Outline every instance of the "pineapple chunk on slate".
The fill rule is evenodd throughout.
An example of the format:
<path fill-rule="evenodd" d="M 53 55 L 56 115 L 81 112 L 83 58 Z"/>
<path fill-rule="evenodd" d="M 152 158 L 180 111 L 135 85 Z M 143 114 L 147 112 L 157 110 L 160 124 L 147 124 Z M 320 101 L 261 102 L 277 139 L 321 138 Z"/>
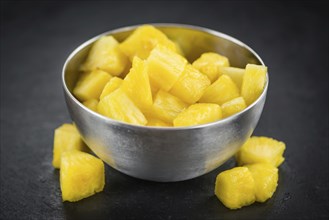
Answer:
<path fill-rule="evenodd" d="M 76 127 L 72 124 L 64 124 L 56 129 L 55 128 L 54 136 L 53 155 L 53 159 L 52 163 L 55 168 L 59 168 L 61 167 L 60 160 L 62 153 L 66 151 L 75 150 L 82 150 L 86 147 Z"/>
<path fill-rule="evenodd" d="M 105 86 L 100 96 L 100 99 L 102 99 L 106 96 L 114 91 L 120 87 L 123 81 L 121 78 L 117 77 L 114 77 L 110 79 L 110 80 Z"/>
<path fill-rule="evenodd" d="M 88 73 L 82 74 L 77 83 L 73 91 L 73 94 L 81 101 L 85 101 L 91 99 L 98 99 L 103 89 L 107 83 L 112 77 L 111 75 L 104 71 L 100 70 L 95 70 L 93 71 Z"/>
<path fill-rule="evenodd" d="M 97 111 L 98 100 L 96 99 L 91 99 L 89 100 L 88 100 L 84 102 L 83 101 L 83 105 L 85 105 L 85 106 L 93 111 Z"/>
<path fill-rule="evenodd" d="M 197 69 L 208 77 L 211 82 L 213 82 L 218 79 L 218 78 L 220 74 L 219 68 L 221 67 L 225 67 L 229 66 L 229 61 L 227 57 L 211 52 L 207 52 L 209 53 L 203 53 L 198 59 L 194 61 L 192 65 Z"/>
<path fill-rule="evenodd" d="M 254 136 L 249 138 L 245 144 L 241 148 L 236 155 L 236 158 L 239 165 L 251 164 L 258 163 L 269 163 L 277 167 L 284 161 L 283 153 L 285 149 L 285 145 L 284 143 L 271 138 L 265 137 L 258 137 Z"/>
<path fill-rule="evenodd" d="M 153 105 L 151 109 L 148 113 L 147 115 L 152 117 L 158 118 L 163 121 L 172 124 L 173 121 L 176 116 L 185 109 L 188 105 L 182 101 L 178 98 L 164 91 L 160 90 L 156 93 Z"/>
<path fill-rule="evenodd" d="M 251 64 L 247 64 L 241 88 L 241 95 L 245 100 L 247 104 L 248 105 L 252 104 L 261 94 L 263 91 L 265 85 L 266 79 L 267 67 L 259 65 Z"/>
<path fill-rule="evenodd" d="M 120 49 L 129 57 L 132 62 L 134 55 L 142 59 L 146 59 L 149 55 L 152 50 L 159 44 L 164 46 L 171 50 L 176 51 L 176 45 L 163 33 L 161 31 L 150 25 L 144 25 L 139 27 L 125 40 L 120 44 Z"/>
<path fill-rule="evenodd" d="M 123 81 L 122 86 L 122 88 L 125 92 L 141 110 L 150 108 L 153 102 L 152 98 L 152 94 L 150 84 L 149 77 L 147 71 L 147 67 L 146 62 L 137 57 L 136 56 L 133 60 L 132 69 L 131 67 L 130 71 Z"/>
<path fill-rule="evenodd" d="M 144 125 L 148 122 L 147 121 L 143 114 L 140 110 L 128 96 L 121 88 L 120 88 L 101 99 L 98 105 L 97 110 L 99 113 L 110 118 L 120 121 L 126 122 L 131 124 L 140 125 Z"/>
<path fill-rule="evenodd" d="M 206 88 L 210 85 L 210 81 L 209 80 L 206 76 L 201 73 L 191 65 L 187 64 L 189 65 L 186 65 L 184 71 L 173 86 L 170 92 L 172 94 L 179 98 L 183 101 L 189 104 L 192 104 L 199 100 L 203 94 Z"/>
<path fill-rule="evenodd" d="M 224 103 L 229 101 L 240 96 L 238 87 L 236 85 L 229 76 L 225 75 L 223 75 L 219 77 L 217 81 L 216 81 L 207 88 L 206 89 L 203 95 L 199 101 L 199 102 L 208 103 L 215 103 L 221 105 Z"/>
<path fill-rule="evenodd" d="M 149 126 L 164 127 L 172 127 L 172 124 L 165 122 L 157 118 L 147 118 L 147 122 L 148 121 L 146 125 Z"/>
<path fill-rule="evenodd" d="M 94 194 L 103 190 L 105 183 L 105 178 L 104 163 L 99 159 L 89 154 L 75 150 L 72 151 L 64 152 L 61 159 L 60 182 L 61 189 L 62 193 L 62 200 L 67 201 L 74 202 L 90 196 Z"/>
<path fill-rule="evenodd" d="M 277 187 L 278 183 L 278 168 L 277 168 L 270 164 L 259 163 L 257 164 L 247 165 L 246 167 L 248 168 L 252 175 L 255 183 L 255 189 L 256 201 L 259 202 L 264 202 L 270 198 L 271 198 L 275 191 Z"/>
<path fill-rule="evenodd" d="M 245 69 L 233 67 L 219 67 L 219 71 L 220 75 L 222 75 L 224 74 L 229 76 L 235 83 L 238 87 L 239 88 L 241 88 L 242 83 L 244 74 L 245 73 Z"/>
<path fill-rule="evenodd" d="M 247 106 L 243 98 L 241 97 L 237 97 L 239 98 L 235 98 L 221 105 L 223 116 L 223 118 L 225 118 L 235 114 L 245 109 Z"/>
<path fill-rule="evenodd" d="M 215 190 L 215 194 L 218 198 L 227 208 L 232 209 L 237 209 L 251 204 L 255 202 L 255 182 L 251 173 L 246 167 L 237 167 L 232 169 L 222 172 L 218 175 L 216 179 Z"/>
<path fill-rule="evenodd" d="M 169 91 L 171 89 L 182 73 L 184 69 L 187 62 L 185 58 L 163 46 L 159 45 L 153 49 L 149 56 L 147 60 L 148 72 L 150 79 L 150 81 L 153 87 L 161 89 L 165 91 Z"/>
<path fill-rule="evenodd" d="M 182 126 L 191 126 L 195 125 L 204 124 L 216 121 L 222 118 L 222 114 L 220 105 L 209 103 L 198 103 L 190 106 L 179 114 L 177 116 L 174 120 L 173 123 L 175 127 Z"/>
<path fill-rule="evenodd" d="M 81 71 L 92 71 L 98 69 L 105 71 L 112 75 L 117 76 L 123 72 L 125 68 L 128 63 L 128 59 L 124 53 L 120 50 L 118 42 L 111 36 L 104 36 L 95 42 L 90 51 L 86 61 L 81 67 Z"/>

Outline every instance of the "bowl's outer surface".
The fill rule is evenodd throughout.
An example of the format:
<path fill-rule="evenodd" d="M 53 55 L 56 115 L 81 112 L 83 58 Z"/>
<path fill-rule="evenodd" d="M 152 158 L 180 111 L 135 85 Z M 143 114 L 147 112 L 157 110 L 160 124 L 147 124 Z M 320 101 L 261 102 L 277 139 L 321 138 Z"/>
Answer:
<path fill-rule="evenodd" d="M 126 38 L 137 26 L 132 26 L 104 33 L 86 42 L 76 49 L 68 58 L 63 69 L 63 78 L 65 99 L 71 116 L 86 143 L 99 157 L 112 167 L 128 175 L 143 179 L 164 182 L 187 180 L 207 173 L 221 165 L 237 152 L 239 148 L 251 135 L 258 122 L 265 102 L 268 83 L 268 77 L 264 91 L 257 101 L 240 113 L 220 121 L 204 125 L 185 128 L 163 128 L 136 126 L 116 121 L 102 116 L 83 106 L 71 93 L 79 74 L 78 69 L 80 64 L 84 61 L 92 43 L 101 36 L 111 34 L 120 41 Z M 232 66 L 243 67 L 248 63 L 264 64 L 257 54 L 250 48 L 234 38 L 218 32 L 203 28 L 193 26 L 174 24 L 154 24 L 171 38 L 180 44 L 189 61 L 196 59 L 201 53 L 212 51 L 221 53 L 229 58 Z"/>

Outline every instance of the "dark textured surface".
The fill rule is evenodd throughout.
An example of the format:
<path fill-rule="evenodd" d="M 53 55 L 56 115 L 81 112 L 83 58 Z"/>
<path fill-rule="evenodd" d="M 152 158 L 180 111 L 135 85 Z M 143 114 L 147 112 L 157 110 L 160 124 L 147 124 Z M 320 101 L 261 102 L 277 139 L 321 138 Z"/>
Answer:
<path fill-rule="evenodd" d="M 23 2 L 17 3 L 1 2 L 1 200 L 0 219 L 75 219 L 92 216 L 101 217 L 108 219 L 327 219 L 328 215 L 328 42 L 328 8 L 324 3 L 316 2 L 267 3 L 253 2 L 226 1 L 221 3 L 211 2 L 159 2 L 135 3 L 131 2 L 115 3 L 96 2 L 42 3 Z M 288 147 L 285 153 L 286 161 L 280 168 L 280 176 L 279 185 L 274 197 L 264 204 L 257 204 L 234 211 L 227 210 L 213 195 L 215 177 L 221 171 L 234 166 L 234 161 L 230 160 L 223 166 L 208 174 L 192 180 L 175 183 L 155 183 L 131 178 L 106 166 L 106 186 L 104 192 L 76 203 L 62 203 L 59 185 L 59 172 L 51 167 L 52 153 L 53 130 L 61 124 L 70 120 L 63 98 L 60 76 L 62 66 L 68 54 L 81 43 L 93 36 L 116 27 L 149 22 L 168 22 L 193 24 L 208 27 L 231 35 L 245 42 L 258 52 L 270 69 L 270 83 L 267 102 L 259 124 L 254 134 L 270 136 L 285 141 Z"/>

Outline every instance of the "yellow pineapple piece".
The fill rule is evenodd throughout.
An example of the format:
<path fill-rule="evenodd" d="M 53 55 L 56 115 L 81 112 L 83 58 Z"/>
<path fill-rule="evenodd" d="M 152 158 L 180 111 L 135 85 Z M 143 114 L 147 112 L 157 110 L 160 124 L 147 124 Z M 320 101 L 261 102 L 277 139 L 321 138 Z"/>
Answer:
<path fill-rule="evenodd" d="M 251 164 L 258 163 L 269 163 L 277 167 L 284 161 L 283 153 L 285 149 L 285 145 L 284 143 L 271 138 L 265 137 L 258 137 L 254 136 L 249 138 L 245 144 L 244 144 L 236 155 L 236 158 L 239 165 Z"/>
<path fill-rule="evenodd" d="M 104 71 L 100 70 L 95 70 L 93 71 L 88 73 L 82 74 L 77 83 L 73 91 L 73 94 L 81 101 L 86 101 L 90 99 L 98 99 L 103 89 L 107 83 L 112 77 L 111 75 Z"/>
<path fill-rule="evenodd" d="M 192 65 L 197 69 L 208 77 L 211 82 L 213 82 L 218 79 L 220 75 L 219 68 L 222 67 L 226 67 L 230 65 L 229 62 L 228 58 L 219 54 L 211 52 L 206 52 L 208 53 L 203 53 L 198 59 L 194 61 Z"/>
<path fill-rule="evenodd" d="M 147 60 L 148 72 L 152 86 L 161 89 L 165 91 L 169 91 L 178 79 L 182 73 L 184 69 L 187 62 L 185 58 L 174 52 L 165 47 L 159 45 L 153 49 L 149 56 Z"/>
<path fill-rule="evenodd" d="M 110 118 L 120 121 L 126 122 L 131 124 L 140 125 L 144 125 L 148 122 L 147 121 L 143 114 L 140 110 L 128 96 L 121 88 L 120 88 L 101 99 L 98 105 L 97 110 L 99 113 Z"/>
<path fill-rule="evenodd" d="M 235 114 L 245 109 L 247 106 L 243 98 L 241 97 L 237 97 L 239 98 L 235 98 L 221 105 L 223 116 L 223 118 L 225 118 Z"/>
<path fill-rule="evenodd" d="M 103 36 L 98 40 L 94 43 L 89 53 L 86 61 L 81 67 L 81 71 L 92 71 L 98 69 L 105 71 L 112 75 L 117 76 L 123 72 L 125 68 L 128 63 L 128 59 L 124 53 L 120 50 L 118 42 L 111 36 Z"/>
<path fill-rule="evenodd" d="M 82 152 L 75 150 L 71 151 L 63 152 L 61 159 L 60 182 L 61 189 L 62 193 L 62 200 L 67 201 L 74 202 L 90 196 L 94 194 L 103 190 L 105 183 L 105 174 L 104 165 L 103 161 L 87 153 Z"/>
<path fill-rule="evenodd" d="M 98 100 L 96 99 L 91 99 L 89 100 L 88 100 L 84 102 L 83 101 L 83 105 L 85 105 L 85 106 L 93 111 L 97 111 Z"/>
<path fill-rule="evenodd" d="M 154 101 L 151 112 L 150 111 L 151 116 L 158 118 L 168 123 L 172 123 L 175 117 L 187 107 L 188 105 L 182 101 L 178 98 L 164 91 L 160 90 L 159 90 L 156 95 Z"/>
<path fill-rule="evenodd" d="M 100 99 L 102 99 L 106 96 L 114 91 L 120 87 L 123 81 L 121 78 L 118 77 L 114 77 L 110 79 L 105 86 L 100 96 Z"/>
<path fill-rule="evenodd" d="M 212 84 L 207 88 L 206 89 L 203 95 L 199 101 L 199 102 L 208 103 L 215 103 L 221 105 L 224 103 L 229 101 L 240 96 L 238 87 L 236 85 L 229 76 L 225 75 L 222 75 Z"/>
<path fill-rule="evenodd" d="M 170 93 L 179 98 L 183 101 L 189 104 L 192 104 L 199 100 L 203 94 L 206 88 L 210 85 L 210 81 L 209 80 L 206 76 L 201 73 L 191 65 L 187 64 L 183 72 L 174 85 L 170 91 Z"/>
<path fill-rule="evenodd" d="M 241 95 L 245 100 L 248 106 L 252 103 L 260 96 L 263 91 L 266 81 L 266 79 L 267 67 L 259 65 L 251 64 L 247 64 L 241 88 Z"/>
<path fill-rule="evenodd" d="M 278 184 L 278 168 L 277 168 L 270 164 L 262 163 L 257 163 L 259 164 L 255 164 L 244 166 L 248 168 L 252 175 L 255 183 L 255 189 L 256 201 L 259 202 L 264 202 L 270 198 L 271 198 L 275 191 Z"/>
<path fill-rule="evenodd" d="M 176 51 L 176 45 L 172 41 L 168 39 L 166 35 L 159 30 L 154 27 L 150 25 L 144 25 L 139 27 L 124 41 L 120 44 L 120 48 L 130 59 L 132 62 L 134 55 L 142 59 L 146 59 L 149 55 L 152 50 L 159 44 L 160 44 L 171 50 Z"/>
<path fill-rule="evenodd" d="M 83 150 L 85 149 L 85 145 L 83 141 L 80 136 L 80 134 L 77 129 L 73 124 L 64 124 L 56 129 L 55 128 L 54 136 L 53 155 L 53 159 L 52 163 L 55 168 L 59 168 L 61 167 L 60 160 L 62 153 L 66 151 L 75 150 Z"/>
<path fill-rule="evenodd" d="M 216 179 L 215 190 L 215 194 L 218 198 L 227 208 L 232 209 L 237 209 L 251 204 L 255 202 L 255 182 L 250 171 L 245 167 L 237 167 L 232 169 L 222 172 L 218 175 Z"/>
<path fill-rule="evenodd" d="M 146 125 L 149 126 L 164 127 L 172 127 L 172 124 L 165 122 L 157 118 L 147 118 L 147 122 L 148 121 Z"/>
<path fill-rule="evenodd" d="M 122 88 L 125 92 L 133 101 L 136 105 L 138 107 L 142 110 L 147 109 L 153 104 L 152 95 L 149 78 L 147 71 L 147 67 L 146 62 L 137 57 L 136 56 L 133 60 L 132 69 L 131 67 L 130 71 L 123 81 L 122 86 Z"/>
<path fill-rule="evenodd" d="M 229 76 L 235 83 L 238 87 L 239 88 L 241 88 L 242 83 L 244 74 L 245 73 L 245 69 L 233 67 L 219 67 L 219 75 L 223 75 L 224 74 Z"/>
<path fill-rule="evenodd" d="M 209 123 L 212 122 L 219 120 L 222 118 L 222 113 L 221 108 L 219 105 L 210 103 L 198 103 L 190 106 L 179 114 L 177 116 L 174 120 L 173 123 L 175 127 L 184 126 L 190 126 Z"/>

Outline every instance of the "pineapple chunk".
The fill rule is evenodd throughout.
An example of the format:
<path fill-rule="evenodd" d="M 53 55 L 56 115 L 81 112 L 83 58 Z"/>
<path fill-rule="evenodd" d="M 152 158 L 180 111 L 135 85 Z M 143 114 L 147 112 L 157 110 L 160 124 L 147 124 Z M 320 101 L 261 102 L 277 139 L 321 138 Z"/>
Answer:
<path fill-rule="evenodd" d="M 83 105 L 85 105 L 85 106 L 93 111 L 97 111 L 98 100 L 96 99 L 91 99 L 89 100 L 88 100 L 84 102 L 83 101 Z"/>
<path fill-rule="evenodd" d="M 252 103 L 260 96 L 263 91 L 265 85 L 266 79 L 267 67 L 259 65 L 252 64 L 248 64 L 246 67 L 245 73 L 243 79 L 241 90 L 241 95 L 245 100 L 248 106 Z"/>
<path fill-rule="evenodd" d="M 235 114 L 245 109 L 247 106 L 243 98 L 242 97 L 238 97 L 238 98 L 233 99 L 221 105 L 223 116 L 225 118 Z"/>
<path fill-rule="evenodd" d="M 265 137 L 259 137 L 253 136 L 244 144 L 236 155 L 236 158 L 239 165 L 251 164 L 258 163 L 269 163 L 277 167 L 284 161 L 283 153 L 285 149 L 285 145 L 284 143 L 271 138 Z"/>
<path fill-rule="evenodd" d="M 61 189 L 62 193 L 62 200 L 67 201 L 74 202 L 90 196 L 94 194 L 103 190 L 105 183 L 105 178 L 104 163 L 99 159 L 89 154 L 75 150 L 72 151 L 64 152 L 61 159 L 60 182 Z"/>
<path fill-rule="evenodd" d="M 264 202 L 270 198 L 271 198 L 275 191 L 278 184 L 278 168 L 277 168 L 270 164 L 262 163 L 258 163 L 260 164 L 254 164 L 245 166 L 248 168 L 252 175 L 255 183 L 255 189 L 256 201 L 259 202 Z"/>
<path fill-rule="evenodd" d="M 245 73 L 245 69 L 238 68 L 234 67 L 219 67 L 219 71 L 220 75 L 224 74 L 229 76 L 235 83 L 238 87 L 239 88 L 241 88 L 242 83 L 244 74 Z"/>
<path fill-rule="evenodd" d="M 55 168 L 59 168 L 61 167 L 60 160 L 62 153 L 66 151 L 75 150 L 73 149 L 80 150 L 84 150 L 85 146 L 84 142 L 83 142 L 77 129 L 73 124 L 63 124 L 55 130 L 54 135 L 53 157 L 53 159 L 52 163 Z"/>
<path fill-rule="evenodd" d="M 129 97 L 133 100 L 137 107 L 139 107 L 143 112 L 143 109 L 147 109 L 153 104 L 152 95 L 149 78 L 147 71 L 147 67 L 145 61 L 144 61 L 137 57 L 136 56 L 133 60 L 133 65 L 128 74 L 123 81 L 122 86 L 122 88 Z"/>
<path fill-rule="evenodd" d="M 198 103 L 190 106 L 179 114 L 178 115 L 174 120 L 173 123 L 175 127 L 182 126 L 191 126 L 195 125 L 204 124 L 216 121 L 222 118 L 222 114 L 220 105 L 209 103 Z"/>
<path fill-rule="evenodd" d="M 121 78 L 117 77 L 114 77 L 109 80 L 109 81 L 105 86 L 100 96 L 100 99 L 102 99 L 106 96 L 114 91 L 120 87 L 123 81 Z"/>
<path fill-rule="evenodd" d="M 128 59 L 122 51 L 120 50 L 118 42 L 111 36 L 104 36 L 95 42 L 90 51 L 86 61 L 81 67 L 81 71 L 92 71 L 96 69 L 100 69 L 107 72 L 112 75 L 117 76 L 123 72 L 125 68 L 128 63 Z"/>
<path fill-rule="evenodd" d="M 164 121 L 168 123 L 172 123 L 175 117 L 187 107 L 187 104 L 182 101 L 178 98 L 168 93 L 161 90 L 159 90 L 156 95 L 153 103 L 151 115 Z"/>
<path fill-rule="evenodd" d="M 148 122 L 147 121 L 143 114 L 140 110 L 128 96 L 121 88 L 120 88 L 101 99 L 100 101 L 97 108 L 98 112 L 103 115 L 116 120 L 126 122 L 131 124 L 140 125 L 144 125 Z"/>
<path fill-rule="evenodd" d="M 185 58 L 174 52 L 160 45 L 159 45 L 153 49 L 149 56 L 147 60 L 148 72 L 152 86 L 161 89 L 165 91 L 169 91 L 171 89 L 182 73 L 184 69 L 187 62 Z"/>
<path fill-rule="evenodd" d="M 90 99 L 98 99 L 103 89 L 107 83 L 112 77 L 111 75 L 104 71 L 100 70 L 95 70 L 91 72 L 83 74 L 78 81 L 73 91 L 73 94 L 81 101 L 86 101 Z"/>
<path fill-rule="evenodd" d="M 199 101 L 199 102 L 208 103 L 215 103 L 220 105 L 233 99 L 239 97 L 239 89 L 229 76 L 225 75 L 223 75 L 219 77 L 217 81 L 216 81 L 206 89 L 203 95 Z"/>
<path fill-rule="evenodd" d="M 194 61 L 192 65 L 197 69 L 208 77 L 211 82 L 213 82 L 218 79 L 218 78 L 220 74 L 219 69 L 221 67 L 225 67 L 229 66 L 229 61 L 227 57 L 211 52 L 207 52 L 209 53 L 203 53 L 198 59 Z"/>
<path fill-rule="evenodd" d="M 125 41 L 120 44 L 120 49 L 129 57 L 131 61 L 133 60 L 134 56 L 136 56 L 142 59 L 146 59 L 149 55 L 152 50 L 159 44 L 160 44 L 166 47 L 171 50 L 176 51 L 176 46 L 173 42 L 168 39 L 166 35 L 159 30 L 154 27 L 150 25 L 144 25 L 137 28 Z"/>
<path fill-rule="evenodd" d="M 206 76 L 201 73 L 191 65 L 186 65 L 184 71 L 173 86 L 170 92 L 172 94 L 179 98 L 183 101 L 189 104 L 192 104 L 199 100 L 203 94 L 206 88 L 210 85 L 210 81 L 209 80 Z"/>
<path fill-rule="evenodd" d="M 172 124 L 165 122 L 157 118 L 147 118 L 147 122 L 148 121 L 146 125 L 149 126 L 164 127 L 172 127 Z"/>
<path fill-rule="evenodd" d="M 237 167 L 232 169 L 222 172 L 218 175 L 216 179 L 215 190 L 215 194 L 222 203 L 228 208 L 233 209 L 237 209 L 251 204 L 255 202 L 255 182 L 250 171 L 245 167 Z"/>

